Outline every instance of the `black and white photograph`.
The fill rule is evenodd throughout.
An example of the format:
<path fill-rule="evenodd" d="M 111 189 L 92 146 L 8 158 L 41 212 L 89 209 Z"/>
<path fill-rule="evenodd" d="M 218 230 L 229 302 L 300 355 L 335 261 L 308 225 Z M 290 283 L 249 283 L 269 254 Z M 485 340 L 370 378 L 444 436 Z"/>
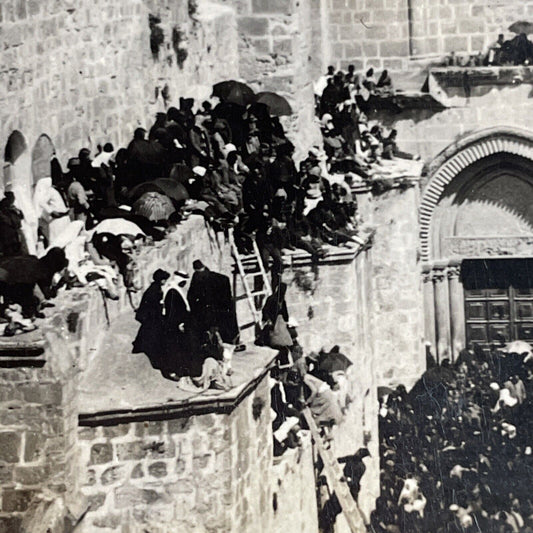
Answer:
<path fill-rule="evenodd" d="M 533 533 L 533 0 L 0 0 L 0 365 L 0 533 Z"/>

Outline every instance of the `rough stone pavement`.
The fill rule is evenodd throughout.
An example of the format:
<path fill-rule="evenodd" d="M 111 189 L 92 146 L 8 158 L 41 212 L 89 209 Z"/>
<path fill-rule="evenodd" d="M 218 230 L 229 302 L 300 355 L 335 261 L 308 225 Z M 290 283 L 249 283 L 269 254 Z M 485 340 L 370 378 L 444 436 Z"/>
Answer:
<path fill-rule="evenodd" d="M 178 387 L 176 382 L 163 378 L 160 372 L 152 367 L 147 356 L 141 353 L 135 354 L 131 353 L 132 342 L 140 325 L 135 320 L 132 313 L 125 313 L 111 325 L 110 329 L 106 332 L 102 345 L 92 358 L 82 378 L 79 391 L 80 409 L 82 413 L 94 413 L 105 411 L 140 408 L 194 401 L 195 399 L 204 401 L 208 398 L 226 399 L 236 396 L 246 384 L 263 372 L 277 354 L 274 350 L 247 345 L 247 350 L 233 355 L 232 368 L 233 372 L 231 379 L 234 386 L 229 392 L 210 390 L 201 393 L 184 391 Z"/>

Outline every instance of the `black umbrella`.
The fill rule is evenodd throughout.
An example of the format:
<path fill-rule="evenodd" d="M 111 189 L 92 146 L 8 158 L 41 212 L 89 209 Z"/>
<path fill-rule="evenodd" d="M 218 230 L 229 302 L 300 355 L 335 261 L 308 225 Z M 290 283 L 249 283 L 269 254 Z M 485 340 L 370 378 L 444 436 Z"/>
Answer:
<path fill-rule="evenodd" d="M 283 97 L 273 92 L 259 92 L 256 98 L 256 102 L 261 103 L 267 105 L 269 109 L 272 116 L 290 116 L 293 112 L 291 107 L 288 101 Z"/>
<path fill-rule="evenodd" d="M 320 354 L 322 355 L 319 360 L 318 367 L 319 371 L 329 373 L 337 371 L 346 371 L 353 363 L 348 357 L 343 354 L 339 352 L 330 352 L 328 353 Z"/>
<path fill-rule="evenodd" d="M 255 101 L 255 93 L 249 86 L 244 83 L 234 80 L 227 80 L 229 81 L 219 82 L 213 86 L 213 96 L 218 97 L 221 101 L 233 103 L 245 106 Z"/>
<path fill-rule="evenodd" d="M 533 23 L 526 21 L 518 21 L 514 23 L 507 29 L 511 32 L 517 34 L 521 34 L 523 33 L 528 34 L 533 33 Z"/>

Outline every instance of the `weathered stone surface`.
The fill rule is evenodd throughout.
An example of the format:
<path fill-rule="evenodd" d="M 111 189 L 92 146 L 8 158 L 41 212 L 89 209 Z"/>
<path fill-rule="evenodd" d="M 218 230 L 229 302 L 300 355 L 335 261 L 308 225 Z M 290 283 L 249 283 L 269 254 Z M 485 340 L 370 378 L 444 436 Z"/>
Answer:
<path fill-rule="evenodd" d="M 159 478 L 165 477 L 167 474 L 167 467 L 166 463 L 162 462 L 157 462 L 150 464 L 148 467 L 148 474 L 154 477 Z"/>
<path fill-rule="evenodd" d="M 101 444 L 94 444 L 91 449 L 90 458 L 90 464 L 103 464 L 109 462 L 113 459 L 113 450 L 111 444 L 107 443 Z"/>
<path fill-rule="evenodd" d="M 20 456 L 21 439 L 20 434 L 13 431 L 4 431 L 0 433 L 0 460 L 9 463 L 18 463 Z"/>
<path fill-rule="evenodd" d="M 24 512 L 28 507 L 35 493 L 33 490 L 26 490 L 4 489 L 2 493 L 2 510 L 5 512 Z"/>

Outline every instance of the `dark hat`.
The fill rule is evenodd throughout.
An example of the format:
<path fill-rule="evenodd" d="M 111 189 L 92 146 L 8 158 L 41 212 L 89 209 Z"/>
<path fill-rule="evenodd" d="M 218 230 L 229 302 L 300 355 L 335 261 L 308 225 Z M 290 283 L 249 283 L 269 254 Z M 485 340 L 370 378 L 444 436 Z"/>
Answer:
<path fill-rule="evenodd" d="M 160 282 L 165 280 L 169 278 L 170 274 L 166 271 L 162 269 L 158 269 L 154 272 L 152 277 L 153 281 Z"/>
<path fill-rule="evenodd" d="M 197 271 L 203 270 L 205 267 L 201 260 L 197 259 L 198 260 L 194 260 L 192 265 L 194 270 Z"/>
<path fill-rule="evenodd" d="M 73 157 L 69 159 L 67 163 L 67 168 L 72 169 L 72 168 L 80 166 L 80 161 L 78 157 Z"/>
<path fill-rule="evenodd" d="M 87 158 L 90 154 L 91 153 L 89 149 L 87 148 L 82 148 L 79 152 L 78 156 L 80 159 L 85 158 Z"/>

